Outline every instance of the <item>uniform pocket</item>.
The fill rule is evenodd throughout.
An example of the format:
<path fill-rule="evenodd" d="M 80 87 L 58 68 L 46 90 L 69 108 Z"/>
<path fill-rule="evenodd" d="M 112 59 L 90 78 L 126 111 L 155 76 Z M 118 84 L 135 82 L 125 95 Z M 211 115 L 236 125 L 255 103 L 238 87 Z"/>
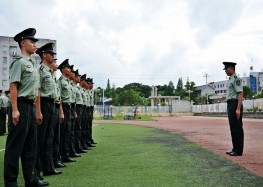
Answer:
<path fill-rule="evenodd" d="M 31 66 L 27 66 L 24 72 L 24 77 L 28 77 L 32 76 L 32 75 L 34 71 L 33 67 Z"/>

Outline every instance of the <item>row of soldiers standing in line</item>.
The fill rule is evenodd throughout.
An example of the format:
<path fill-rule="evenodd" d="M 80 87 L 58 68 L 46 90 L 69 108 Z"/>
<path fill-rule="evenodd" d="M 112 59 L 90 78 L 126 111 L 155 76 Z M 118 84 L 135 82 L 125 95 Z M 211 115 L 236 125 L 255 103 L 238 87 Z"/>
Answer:
<path fill-rule="evenodd" d="M 62 174 L 56 168 L 66 167 L 66 162 L 77 162 L 71 157 L 81 157 L 80 153 L 85 153 L 96 144 L 92 138 L 92 126 L 94 99 L 93 82 L 92 78 L 86 78 L 86 74 L 80 75 L 78 71 L 73 69 L 73 65 L 69 65 L 68 59 L 64 60 L 58 67 L 56 63 L 54 48 L 54 43 L 48 43 L 36 50 L 35 43 L 39 40 L 34 37 L 36 32 L 32 27 L 17 34 L 13 39 L 18 43 L 21 50 L 21 56 L 17 59 L 13 61 L 10 67 L 10 84 L 11 104 L 9 112 L 8 133 L 5 152 L 4 165 L 4 178 L 6 187 L 10 187 L 17 186 L 19 159 L 20 156 L 25 184 L 25 186 L 49 186 L 48 182 L 43 181 L 42 171 L 44 176 Z M 35 52 L 41 57 L 41 64 L 39 68 L 36 68 L 30 56 Z M 58 69 L 63 73 L 57 81 L 54 73 Z"/>
<path fill-rule="evenodd" d="M 10 106 L 10 101 L 9 96 L 10 98 L 10 94 L 9 90 L 4 91 L 5 95 L 1 94 L 3 93 L 3 90 L 0 90 L 0 136 L 2 136 L 6 134 L 7 133 L 6 130 L 6 117 L 8 109 L 9 104 Z"/>

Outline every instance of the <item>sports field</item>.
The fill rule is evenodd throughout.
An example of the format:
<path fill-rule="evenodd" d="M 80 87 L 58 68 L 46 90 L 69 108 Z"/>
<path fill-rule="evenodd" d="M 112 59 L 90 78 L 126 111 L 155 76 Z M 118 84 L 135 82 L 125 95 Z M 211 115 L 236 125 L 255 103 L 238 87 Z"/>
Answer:
<path fill-rule="evenodd" d="M 188 124 L 189 120 L 201 125 L 206 118 L 176 117 L 157 118 L 157 122 L 129 121 L 110 121 L 110 124 L 98 124 L 108 122 L 99 120 L 95 121 L 94 132 L 94 137 L 98 143 L 97 146 L 87 153 L 78 158 L 76 163 L 71 163 L 65 168 L 61 169 L 64 174 L 56 176 L 45 177 L 45 181 L 49 182 L 51 186 L 115 186 L 263 186 L 263 178 L 258 176 L 237 164 L 231 161 L 233 159 L 244 160 L 249 155 L 245 150 L 244 157 L 234 158 L 229 158 L 223 154 L 230 144 L 228 138 L 222 137 L 223 145 L 217 149 L 222 155 L 211 149 L 202 145 L 205 142 L 212 137 L 213 140 L 209 141 L 211 147 L 217 147 L 214 143 L 218 138 L 214 135 L 224 133 L 223 127 L 221 130 L 215 127 L 208 133 L 201 136 L 197 127 L 194 127 L 194 123 Z M 3 171 L 3 159 L 4 151 L 0 151 L 0 170 Z M 4 148 L 5 137 L 0 137 L 0 149 Z M 3 172 L 0 173 L 0 186 L 3 186 Z M 20 171 L 19 180 L 20 186 L 23 186 L 22 174 Z M 135 125 L 116 124 L 117 123 L 138 123 Z M 220 127 L 217 124 L 217 119 L 213 119 L 214 125 Z M 200 127 L 202 132 L 210 128 Z M 200 145 L 192 142 L 199 139 Z M 228 127 L 221 118 L 219 121 Z M 160 124 L 163 129 L 156 129 Z M 139 125 L 150 126 L 155 128 L 144 127 Z M 246 138 L 246 147 L 248 144 Z M 244 128 L 246 133 L 247 127 Z M 259 131 L 255 129 L 253 132 Z M 185 128 L 189 131 L 183 130 Z"/>
<path fill-rule="evenodd" d="M 148 126 L 165 130 L 172 132 L 185 137 L 191 141 L 197 143 L 213 152 L 226 158 L 236 163 L 254 173 L 262 177 L 263 177 L 263 138 L 262 134 L 263 130 L 263 119 L 243 119 L 243 123 L 245 136 L 244 149 L 244 153 L 242 157 L 230 157 L 224 153 L 232 148 L 230 132 L 227 118 L 206 117 L 188 116 L 174 116 L 172 117 L 155 117 L 156 121 L 155 122 L 141 121 L 143 122 L 130 120 L 131 121 L 125 121 L 126 124 L 132 124 L 144 126 Z M 119 121 L 104 121 L 95 121 L 98 123 L 124 123 Z"/>

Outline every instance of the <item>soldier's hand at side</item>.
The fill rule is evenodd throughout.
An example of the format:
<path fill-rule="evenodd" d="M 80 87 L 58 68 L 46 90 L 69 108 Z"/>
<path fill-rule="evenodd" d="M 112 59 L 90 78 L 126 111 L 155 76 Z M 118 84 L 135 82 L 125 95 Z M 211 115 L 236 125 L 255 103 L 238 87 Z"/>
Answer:
<path fill-rule="evenodd" d="M 64 114 L 62 114 L 64 113 L 60 114 L 60 122 L 61 124 L 64 120 Z"/>
<path fill-rule="evenodd" d="M 41 112 L 37 112 L 37 120 L 38 124 L 40 124 L 41 125 L 43 120 L 43 116 Z"/>
<path fill-rule="evenodd" d="M 236 115 L 238 120 L 240 117 L 240 110 L 236 110 Z"/>
<path fill-rule="evenodd" d="M 16 126 L 17 125 L 19 121 L 20 115 L 19 111 L 17 110 L 18 111 L 14 111 L 12 112 L 13 124 Z"/>
<path fill-rule="evenodd" d="M 78 118 L 76 111 L 74 114 L 74 118 L 77 119 L 77 116 Z"/>

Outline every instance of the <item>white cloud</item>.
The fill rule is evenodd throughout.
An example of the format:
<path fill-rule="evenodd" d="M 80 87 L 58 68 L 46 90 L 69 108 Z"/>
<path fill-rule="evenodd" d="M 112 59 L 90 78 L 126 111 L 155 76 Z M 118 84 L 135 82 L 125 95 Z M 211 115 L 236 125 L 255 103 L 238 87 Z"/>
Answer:
<path fill-rule="evenodd" d="M 1 6 L 4 7 L 0 13 L 1 35 L 12 36 L 24 28 L 33 27 L 37 28 L 37 37 L 55 39 L 57 40 L 57 51 L 58 63 L 69 57 L 71 63 L 83 73 L 93 77 L 98 86 L 106 86 L 108 77 L 113 85 L 120 86 L 133 82 L 138 82 L 149 85 L 158 84 L 168 84 L 169 81 L 173 81 L 175 85 L 181 76 L 186 83 L 187 77 L 198 85 L 205 84 L 204 74 L 208 73 L 208 81 L 219 81 L 225 79 L 222 62 L 231 60 L 238 62 L 237 71 L 242 75 L 245 71 L 248 75 L 250 65 L 254 65 L 254 71 L 260 71 L 263 67 L 263 27 L 261 23 L 263 18 L 263 6 L 261 0 L 223 0 L 219 1 L 215 0 L 208 1 L 202 0 L 185 1 L 161 0 L 85 0 L 51 0 L 43 2 L 30 0 L 8 1 L 0 0 Z"/>

